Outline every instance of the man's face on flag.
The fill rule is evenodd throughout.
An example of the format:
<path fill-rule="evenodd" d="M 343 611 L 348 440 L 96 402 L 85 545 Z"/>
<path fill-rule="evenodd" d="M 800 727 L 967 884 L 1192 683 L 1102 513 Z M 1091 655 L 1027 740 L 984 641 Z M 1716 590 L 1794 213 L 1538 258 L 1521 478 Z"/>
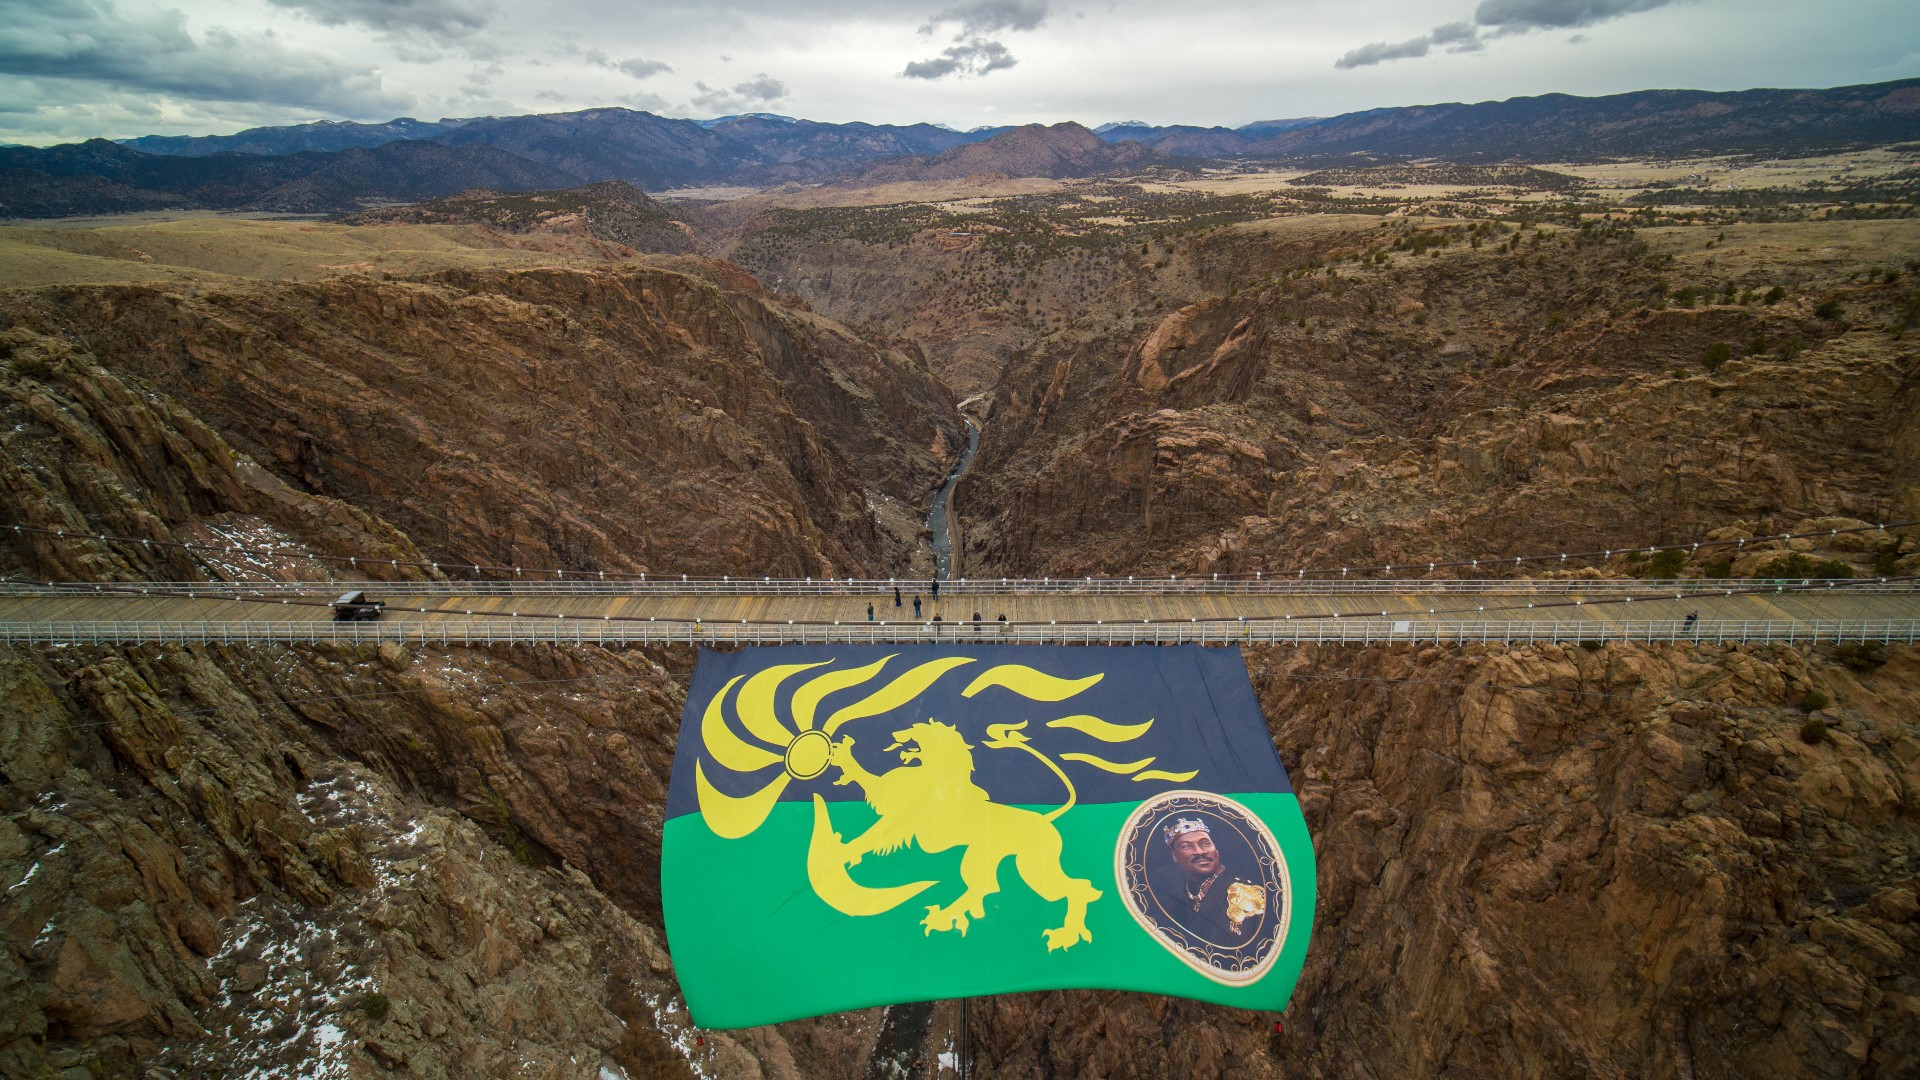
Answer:
<path fill-rule="evenodd" d="M 1191 877 L 1204 877 L 1210 875 L 1219 867 L 1219 856 L 1210 833 L 1204 830 L 1194 830 L 1182 834 L 1176 838 L 1171 848 L 1174 861 Z"/>

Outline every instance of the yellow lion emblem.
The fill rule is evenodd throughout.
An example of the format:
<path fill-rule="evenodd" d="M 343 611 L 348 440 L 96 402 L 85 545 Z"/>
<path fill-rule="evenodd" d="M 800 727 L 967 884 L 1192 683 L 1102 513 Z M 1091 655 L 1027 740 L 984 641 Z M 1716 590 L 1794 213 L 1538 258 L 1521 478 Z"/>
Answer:
<path fill-rule="evenodd" d="M 880 820 L 852 842 L 842 842 L 821 791 L 810 794 L 815 818 L 806 858 L 807 877 L 819 899 L 845 916 L 870 917 L 896 909 L 941 883 L 927 880 L 872 888 L 855 881 L 846 871 L 868 854 L 887 854 L 914 842 L 929 853 L 964 847 L 960 871 L 966 890 L 950 904 L 930 906 L 922 923 L 926 933 L 965 929 L 984 914 L 984 898 L 998 891 L 998 868 L 1011 855 L 1024 881 L 1043 900 L 1068 903 L 1064 925 L 1043 932 L 1050 951 L 1092 939 L 1084 918 L 1088 904 L 1103 895 L 1088 880 L 1069 878 L 1061 867 L 1062 837 L 1053 822 L 1076 804 L 1075 786 L 1060 764 L 1030 744 L 1024 730 L 1030 722 L 988 724 L 983 747 L 1020 750 L 1034 756 L 1062 782 L 1068 795 L 1064 805 L 1046 814 L 995 803 L 974 781 L 973 749 L 954 725 L 929 719 L 895 732 L 889 751 L 900 750 L 902 766 L 874 775 L 854 759 L 852 738 L 838 735 L 841 726 L 908 707 L 947 673 L 975 662 L 970 656 L 945 656 L 912 666 L 873 687 L 893 655 L 856 668 L 830 669 L 831 660 L 774 665 L 733 677 L 708 700 L 697 729 L 703 753 L 694 766 L 695 787 L 704 822 L 719 838 L 740 839 L 759 829 L 792 783 L 812 784 L 839 770 L 835 785 L 857 784 Z M 1101 681 L 1101 673 L 1066 679 L 1021 664 L 1000 664 L 982 671 L 962 690 L 962 698 L 1002 689 L 1031 702 L 1066 702 Z M 1146 735 L 1154 720 L 1121 725 L 1081 712 L 1045 721 L 1045 726 L 1117 747 Z M 1154 768 L 1156 756 L 1118 762 L 1084 750 L 1061 753 L 1060 760 L 1139 780 L 1186 782 L 1197 773 Z M 716 785 L 708 767 L 735 777 L 757 777 L 753 784 Z M 805 673 L 807 677 L 780 703 L 784 680 Z M 827 704 L 836 694 L 859 689 L 864 693 L 836 707 Z M 728 724 L 726 704 L 730 697 L 741 731 Z"/>
<path fill-rule="evenodd" d="M 1020 747 L 1040 758 L 1067 784 L 1068 802 L 1048 814 L 993 803 L 986 791 L 973 782 L 973 749 L 954 726 L 928 719 L 892 734 L 903 765 L 878 774 L 865 770 L 853 756 L 853 739 L 848 735 L 832 742 L 827 764 L 840 770 L 836 785 L 858 784 L 879 819 L 868 830 L 833 850 L 842 867 L 856 865 L 866 854 L 888 854 L 914 842 L 929 853 L 965 846 L 960 871 L 966 890 L 948 905 L 930 905 L 922 922 L 926 932 L 957 930 L 964 936 L 971 920 L 984 918 L 984 899 L 999 890 L 998 870 L 1010 855 L 1022 879 L 1042 899 L 1068 903 L 1063 925 L 1042 931 L 1050 951 L 1092 939 L 1085 922 L 1086 907 L 1103 894 L 1086 879 L 1070 878 L 1061 867 L 1062 837 L 1052 821 L 1074 805 L 1075 793 L 1064 773 L 1027 744 L 1020 725 L 990 725 L 986 745 L 997 748 Z"/>

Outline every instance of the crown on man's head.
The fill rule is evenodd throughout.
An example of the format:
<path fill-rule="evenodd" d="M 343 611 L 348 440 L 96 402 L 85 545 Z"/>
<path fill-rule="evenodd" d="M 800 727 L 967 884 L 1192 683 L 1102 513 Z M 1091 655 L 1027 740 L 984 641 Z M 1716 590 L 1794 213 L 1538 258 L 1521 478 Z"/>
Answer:
<path fill-rule="evenodd" d="M 1183 819 L 1176 820 L 1167 826 L 1164 831 L 1165 841 L 1169 846 L 1173 845 L 1180 836 L 1192 832 L 1206 832 L 1210 835 L 1210 829 L 1203 821 L 1196 819 Z"/>

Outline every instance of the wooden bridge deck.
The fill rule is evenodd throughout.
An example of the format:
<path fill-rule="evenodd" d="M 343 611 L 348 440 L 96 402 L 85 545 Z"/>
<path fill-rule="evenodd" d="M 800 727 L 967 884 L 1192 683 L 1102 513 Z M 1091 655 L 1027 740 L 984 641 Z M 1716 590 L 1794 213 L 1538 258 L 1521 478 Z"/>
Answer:
<path fill-rule="evenodd" d="M 1626 602 L 1590 593 L 1543 590 L 1532 593 L 1494 592 L 1208 594 L 1202 593 L 979 593 L 922 600 L 921 618 L 914 618 L 910 595 L 896 608 L 891 593 L 836 595 L 669 593 L 594 595 L 443 595 L 394 597 L 379 622 L 347 625 L 410 628 L 458 638 L 473 638 L 475 624 L 553 627 L 582 623 L 693 624 L 719 629 L 728 625 L 846 627 L 849 637 L 871 638 L 883 623 L 891 633 L 911 634 L 939 617 L 943 629 L 972 623 L 976 611 L 988 632 L 999 633 L 999 615 L 1013 627 L 1151 625 L 1166 627 L 1195 623 L 1340 623 L 1329 616 L 1418 623 L 1578 624 L 1604 636 L 1607 629 L 1677 621 L 1697 612 L 1701 628 L 1758 623 L 1832 624 L 1920 620 L 1920 592 L 1809 591 L 1727 596 L 1707 594 Z M 266 601 L 168 595 L 0 595 L 0 623 L 9 627 L 123 624 L 200 626 L 211 637 L 226 637 L 220 626 L 274 624 L 290 634 L 301 624 L 331 624 L 330 595 L 311 594 Z M 867 604 L 873 603 L 874 625 L 868 626 Z"/>

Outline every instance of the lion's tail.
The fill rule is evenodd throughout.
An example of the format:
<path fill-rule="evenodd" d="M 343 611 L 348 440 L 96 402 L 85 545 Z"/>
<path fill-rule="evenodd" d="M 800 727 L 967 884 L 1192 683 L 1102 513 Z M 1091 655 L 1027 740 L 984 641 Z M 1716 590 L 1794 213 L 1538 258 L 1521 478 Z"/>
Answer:
<path fill-rule="evenodd" d="M 1067 792 L 1067 801 L 1059 807 L 1043 815 L 1044 820 L 1052 822 L 1077 804 L 1077 792 L 1070 778 L 1051 758 L 1034 748 L 1021 730 L 1027 726 L 1027 720 L 1014 724 L 990 724 L 987 730 L 988 738 L 984 745 L 991 748 L 1020 748 L 1033 755 L 1060 779 Z"/>
<path fill-rule="evenodd" d="M 1059 807 L 1043 815 L 1046 821 L 1052 822 L 1076 805 L 1077 799 L 1077 793 L 1071 781 L 1067 776 L 1053 761 L 1037 751 L 1033 752 L 1061 779 L 1067 790 L 1068 796 L 1067 801 Z"/>

